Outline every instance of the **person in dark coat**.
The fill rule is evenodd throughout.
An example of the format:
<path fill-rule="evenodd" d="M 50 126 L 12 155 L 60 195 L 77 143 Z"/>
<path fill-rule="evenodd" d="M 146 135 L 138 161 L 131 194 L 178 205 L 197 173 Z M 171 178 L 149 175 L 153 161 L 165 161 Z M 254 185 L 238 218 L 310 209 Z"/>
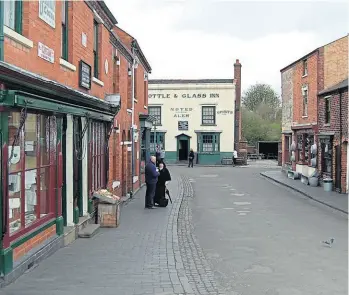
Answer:
<path fill-rule="evenodd" d="M 195 156 L 194 151 L 193 153 L 193 149 L 191 149 L 189 155 L 189 162 L 188 167 L 192 167 L 193 169 L 193 164 Z"/>
<path fill-rule="evenodd" d="M 156 159 L 156 167 L 159 167 L 159 165 L 161 158 L 161 152 L 160 147 L 158 144 L 156 147 L 156 151 L 155 155 Z"/>
<path fill-rule="evenodd" d="M 156 164 L 156 158 L 153 156 L 151 156 L 150 160 L 145 167 L 145 175 L 146 189 L 145 204 L 145 208 L 149 209 L 153 209 L 154 207 L 154 200 L 157 182 L 158 182 L 158 176 L 161 174 L 157 171 Z"/>
<path fill-rule="evenodd" d="M 159 205 L 162 206 L 163 202 L 160 201 L 166 199 L 165 195 L 166 191 L 166 183 L 169 181 L 171 181 L 171 176 L 169 171 L 166 166 L 164 162 L 160 162 L 159 166 L 159 170 L 160 174 L 158 178 L 158 181 L 156 187 L 156 191 L 155 196 L 154 203 Z"/>

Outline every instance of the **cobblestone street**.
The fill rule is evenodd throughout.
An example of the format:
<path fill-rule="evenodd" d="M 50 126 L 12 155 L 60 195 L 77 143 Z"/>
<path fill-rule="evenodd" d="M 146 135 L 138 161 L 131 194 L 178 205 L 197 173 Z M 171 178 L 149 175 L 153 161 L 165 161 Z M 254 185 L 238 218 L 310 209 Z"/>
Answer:
<path fill-rule="evenodd" d="M 346 217 L 270 183 L 259 176 L 261 169 L 215 168 L 195 167 L 191 169 L 184 167 L 171 167 L 172 181 L 169 186 L 173 202 L 168 207 L 151 210 L 144 210 L 144 188 L 121 209 L 121 226 L 116 229 L 103 229 L 91 239 L 79 239 L 69 246 L 60 250 L 24 275 L 11 285 L 1 290 L 0 295 L 71 295 L 75 294 L 126 295 L 154 294 L 159 295 L 238 295 L 341 294 L 348 289 L 344 284 L 347 273 L 344 257 L 348 255 L 346 246 L 347 236 Z M 321 240 L 334 236 L 336 243 L 332 249 L 321 246 Z"/>

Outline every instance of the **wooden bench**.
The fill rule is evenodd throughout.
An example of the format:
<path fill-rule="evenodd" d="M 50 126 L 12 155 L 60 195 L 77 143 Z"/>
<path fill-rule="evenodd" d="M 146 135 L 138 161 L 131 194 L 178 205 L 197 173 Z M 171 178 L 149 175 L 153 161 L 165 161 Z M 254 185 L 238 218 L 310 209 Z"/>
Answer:
<path fill-rule="evenodd" d="M 251 160 L 255 160 L 255 161 L 259 159 L 259 155 L 257 154 L 250 154 L 246 157 Z"/>

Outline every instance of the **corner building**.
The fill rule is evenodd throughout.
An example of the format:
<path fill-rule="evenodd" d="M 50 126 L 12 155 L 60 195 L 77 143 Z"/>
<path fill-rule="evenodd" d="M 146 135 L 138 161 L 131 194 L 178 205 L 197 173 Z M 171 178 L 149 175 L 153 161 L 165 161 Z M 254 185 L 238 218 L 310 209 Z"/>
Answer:
<path fill-rule="evenodd" d="M 200 80 L 149 80 L 149 99 L 148 114 L 157 118 L 151 133 L 150 146 L 151 153 L 155 152 L 156 144 L 166 150 L 165 159 L 166 163 L 176 163 L 188 161 L 189 150 L 192 148 L 196 155 L 195 163 L 205 165 L 213 165 L 221 163 L 222 158 L 227 157 L 231 158 L 234 150 L 234 139 L 240 140 L 240 130 L 237 130 L 237 136 L 235 127 L 236 97 L 237 81 L 234 79 L 204 79 Z"/>

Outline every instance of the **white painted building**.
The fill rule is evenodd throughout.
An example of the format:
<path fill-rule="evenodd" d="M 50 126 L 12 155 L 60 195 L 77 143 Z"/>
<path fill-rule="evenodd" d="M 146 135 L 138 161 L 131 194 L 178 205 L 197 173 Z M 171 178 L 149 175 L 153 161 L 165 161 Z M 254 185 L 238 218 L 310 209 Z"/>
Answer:
<path fill-rule="evenodd" d="M 195 162 L 202 164 L 220 164 L 223 157 L 231 157 L 234 150 L 234 132 L 236 89 L 236 81 L 232 79 L 207 79 L 203 80 L 149 80 L 149 104 L 148 108 L 149 114 L 157 117 L 157 126 L 152 129 L 151 140 L 151 151 L 154 152 L 156 143 L 161 146 L 166 150 L 165 161 L 168 163 L 174 163 L 180 161 L 187 161 L 190 149 L 193 149 L 197 156 Z M 238 102 L 240 105 L 240 97 Z M 239 131 L 237 137 L 239 137 Z"/>

